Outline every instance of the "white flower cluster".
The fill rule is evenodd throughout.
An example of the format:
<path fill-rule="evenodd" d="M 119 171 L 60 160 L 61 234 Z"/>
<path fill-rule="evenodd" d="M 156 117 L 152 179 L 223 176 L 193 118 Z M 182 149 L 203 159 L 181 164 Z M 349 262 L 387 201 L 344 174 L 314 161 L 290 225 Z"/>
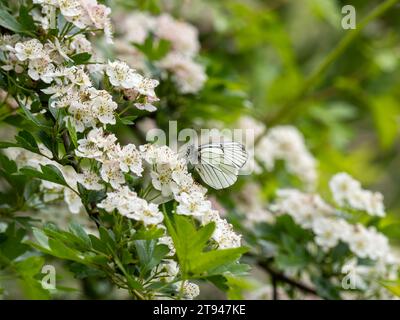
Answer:
<path fill-rule="evenodd" d="M 104 33 L 108 42 L 112 43 L 112 30 L 110 18 L 111 9 L 103 4 L 98 4 L 96 0 L 33 0 L 33 4 L 41 4 L 41 12 L 33 11 L 33 18 L 41 24 L 42 28 L 46 30 L 50 28 L 52 20 L 54 20 L 56 13 L 55 9 L 59 9 L 64 18 L 75 26 L 80 29 L 102 30 Z"/>
<path fill-rule="evenodd" d="M 294 126 L 284 126 L 279 126 L 269 129 L 266 135 L 262 137 L 256 147 L 255 152 L 256 157 L 264 164 L 267 170 L 271 170 L 274 168 L 276 160 L 281 160 L 285 161 L 286 167 L 289 172 L 297 176 L 310 188 L 314 187 L 317 177 L 316 166 L 316 162 L 314 158 L 307 149 L 305 145 L 304 138 Z"/>
<path fill-rule="evenodd" d="M 385 217 L 385 210 L 383 202 L 383 195 L 380 193 L 362 189 L 360 182 L 356 180 L 346 173 L 337 173 L 330 181 L 329 185 L 336 203 L 341 207 L 347 206 L 356 210 L 364 211 L 373 216 Z"/>
<path fill-rule="evenodd" d="M 78 132 L 82 132 L 87 128 L 95 128 L 99 122 L 104 125 L 117 123 L 114 113 L 118 106 L 107 91 L 97 89 L 93 86 L 88 68 L 82 66 L 62 67 L 55 67 L 69 58 L 67 54 L 81 48 L 74 40 L 69 47 L 62 48 L 58 45 L 49 42 L 44 45 L 36 39 L 32 39 L 16 43 L 14 47 L 9 45 L 5 46 L 8 51 L 20 64 L 6 65 L 8 70 L 12 67 L 20 69 L 27 62 L 28 74 L 35 81 L 41 80 L 51 86 L 41 90 L 45 93 L 51 95 L 51 108 L 66 108 L 71 115 L 64 120 L 70 119 Z M 158 85 L 158 81 L 141 76 L 123 62 L 119 61 L 107 63 L 104 68 L 110 82 L 118 89 L 129 91 L 129 96 L 138 101 L 134 104 L 137 108 L 152 111 L 157 109 L 151 104 L 159 100 L 153 89 Z M 103 66 L 99 65 L 97 71 L 101 71 Z M 73 44 L 76 49 L 72 49 Z"/>
<path fill-rule="evenodd" d="M 199 51 L 200 47 L 197 29 L 193 26 L 187 23 L 176 20 L 168 14 L 163 14 L 159 16 L 152 16 L 148 14 L 140 12 L 136 12 L 121 16 L 116 19 L 116 23 L 117 29 L 122 35 L 121 41 L 116 40 L 116 48 L 118 52 L 123 54 L 127 61 L 133 66 L 145 69 L 144 63 L 138 64 L 138 60 L 140 60 L 140 55 L 137 49 L 133 47 L 127 47 L 126 43 L 131 42 L 142 45 L 151 33 L 156 40 L 167 40 L 171 45 L 169 53 L 159 61 L 157 61 L 157 65 L 162 69 L 170 71 L 181 93 L 196 93 L 202 88 L 207 78 L 203 66 L 194 60 Z"/>
<path fill-rule="evenodd" d="M 94 128 L 89 132 L 85 138 L 78 140 L 78 146 L 75 152 L 77 156 L 90 159 L 94 159 L 101 163 L 100 175 L 103 180 L 111 185 L 115 189 L 119 189 L 125 182 L 124 172 L 125 173 L 131 172 L 140 177 L 143 170 L 142 163 L 142 159 L 139 151 L 134 144 L 129 144 L 122 147 L 117 142 L 117 137 L 113 134 L 106 134 L 102 128 Z"/>
<path fill-rule="evenodd" d="M 318 245 L 327 250 L 336 246 L 341 241 L 347 244 L 352 252 L 357 256 L 361 258 L 368 258 L 374 260 L 384 261 L 388 263 L 392 260 L 392 255 L 389 243 L 387 238 L 373 227 L 366 228 L 361 224 L 350 224 L 344 219 L 336 215 L 336 210 L 322 200 L 319 195 L 303 193 L 297 190 L 291 189 L 278 190 L 276 203 L 272 209 L 277 213 L 290 215 L 296 223 L 306 229 L 312 230 L 315 235 L 315 241 Z"/>
<path fill-rule="evenodd" d="M 129 218 L 138 221 L 142 221 L 146 225 L 156 225 L 160 224 L 163 220 L 163 214 L 159 210 L 157 204 L 149 203 L 143 199 L 139 198 L 135 192 L 130 190 L 126 185 L 120 189 L 114 192 L 107 193 L 107 198 L 100 203 L 97 207 L 104 208 L 106 211 L 111 212 L 117 209 L 120 214 Z"/>

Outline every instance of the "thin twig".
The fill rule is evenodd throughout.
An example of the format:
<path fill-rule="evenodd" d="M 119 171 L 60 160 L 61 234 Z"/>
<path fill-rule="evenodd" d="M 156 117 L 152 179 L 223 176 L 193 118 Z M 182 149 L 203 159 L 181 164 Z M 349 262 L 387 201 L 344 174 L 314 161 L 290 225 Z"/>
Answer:
<path fill-rule="evenodd" d="M 313 288 L 301 282 L 291 278 L 282 273 L 283 272 L 278 271 L 271 267 L 269 262 L 264 260 L 262 261 L 258 261 L 258 265 L 270 274 L 273 280 L 273 285 L 275 280 L 275 282 L 283 282 L 289 284 L 289 285 L 309 294 L 318 295 L 317 291 Z M 277 293 L 274 293 L 274 300 L 277 295 Z M 275 287 L 274 290 L 276 290 Z"/>

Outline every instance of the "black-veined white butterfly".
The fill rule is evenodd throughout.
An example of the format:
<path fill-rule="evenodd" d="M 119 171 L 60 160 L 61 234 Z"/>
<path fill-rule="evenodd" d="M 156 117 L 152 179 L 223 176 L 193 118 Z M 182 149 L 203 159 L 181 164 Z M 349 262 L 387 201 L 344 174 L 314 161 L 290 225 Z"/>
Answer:
<path fill-rule="evenodd" d="M 195 169 L 199 174 L 203 181 L 214 189 L 221 189 L 226 188 L 232 185 L 236 182 L 239 171 L 247 161 L 248 155 L 243 145 L 236 142 L 223 142 L 219 143 L 215 143 L 203 144 L 199 146 L 192 144 L 186 147 L 180 152 Z"/>

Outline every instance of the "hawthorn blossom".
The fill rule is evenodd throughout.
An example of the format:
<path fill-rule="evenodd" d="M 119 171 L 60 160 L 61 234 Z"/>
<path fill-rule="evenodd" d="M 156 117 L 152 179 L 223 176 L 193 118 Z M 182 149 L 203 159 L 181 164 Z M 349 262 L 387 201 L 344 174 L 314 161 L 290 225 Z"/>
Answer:
<path fill-rule="evenodd" d="M 261 138 L 256 147 L 255 152 L 255 156 L 263 163 L 267 170 L 273 170 L 277 160 L 281 160 L 285 161 L 286 167 L 289 172 L 297 176 L 306 184 L 309 189 L 314 187 L 317 178 L 316 165 L 316 161 L 307 149 L 302 135 L 295 127 L 289 126 L 277 126 L 269 130 L 266 135 Z"/>
<path fill-rule="evenodd" d="M 109 61 L 106 67 L 106 73 L 109 78 L 111 84 L 117 87 L 121 87 L 127 89 L 134 88 L 138 87 L 141 82 L 143 77 L 137 73 L 132 69 L 124 62 L 120 61 L 115 61 L 113 62 Z"/>
<path fill-rule="evenodd" d="M 122 171 L 120 170 L 118 161 L 108 160 L 103 163 L 101 168 L 100 171 L 101 178 L 106 182 L 110 183 L 113 188 L 118 189 L 121 185 L 125 183 L 125 179 Z"/>
<path fill-rule="evenodd" d="M 143 170 L 142 163 L 141 155 L 139 151 L 134 144 L 128 144 L 121 148 L 120 149 L 118 153 L 119 164 L 120 168 L 123 172 L 128 172 L 130 171 L 134 173 L 138 176 L 141 176 Z"/>
<path fill-rule="evenodd" d="M 313 222 L 312 228 L 315 235 L 315 242 L 320 246 L 325 249 L 333 248 L 338 244 L 340 237 L 340 231 L 334 220 L 324 217 L 317 217 Z"/>
<path fill-rule="evenodd" d="M 203 66 L 193 61 L 192 59 L 177 53 L 170 53 L 157 64 L 161 68 L 171 71 L 173 74 L 173 78 L 177 85 L 181 93 L 185 94 L 194 93 L 198 92 L 204 85 L 207 78 L 205 71 Z"/>
<path fill-rule="evenodd" d="M 186 215 L 198 216 L 202 216 L 211 209 L 211 202 L 205 199 L 204 195 L 201 193 L 195 192 L 188 194 L 184 192 L 178 196 L 176 198 L 179 204 L 176 210 L 177 214 Z"/>
<path fill-rule="evenodd" d="M 20 61 L 39 59 L 44 57 L 45 53 L 43 49 L 43 45 L 39 40 L 35 39 L 31 39 L 29 40 L 21 43 L 17 43 L 15 46 L 15 54 Z"/>
<path fill-rule="evenodd" d="M 100 95 L 99 94 L 91 103 L 91 109 L 96 118 L 103 124 L 115 124 L 116 122 L 114 112 L 118 107 L 118 105 L 108 97 L 106 98 Z"/>
<path fill-rule="evenodd" d="M 99 182 L 101 181 L 99 176 L 94 172 L 89 170 L 84 170 L 83 173 L 77 175 L 77 181 L 83 185 L 86 189 L 91 190 L 99 190 L 103 189 L 103 185 Z"/>
<path fill-rule="evenodd" d="M 55 70 L 55 68 L 53 64 L 51 64 L 49 60 L 45 58 L 40 58 L 29 61 L 28 74 L 32 79 L 36 81 L 41 80 L 45 82 L 46 83 L 51 83 L 53 80 L 53 74 Z"/>
<path fill-rule="evenodd" d="M 369 214 L 374 216 L 385 217 L 385 210 L 383 202 L 383 197 L 381 193 L 362 189 L 360 182 L 356 180 L 346 173 L 339 173 L 331 178 L 329 185 L 335 201 L 338 205 L 343 206 L 347 205 L 357 210 L 365 211 Z"/>
<path fill-rule="evenodd" d="M 195 284 L 188 281 L 185 281 L 183 285 L 183 294 L 186 299 L 191 300 L 198 296 L 200 294 L 200 290 L 198 285 Z"/>
<path fill-rule="evenodd" d="M 212 237 L 218 244 L 219 249 L 224 249 L 240 247 L 241 245 L 241 236 L 235 233 L 233 229 L 233 226 L 226 221 L 228 220 L 222 219 L 217 219 L 216 222 L 216 227 Z"/>

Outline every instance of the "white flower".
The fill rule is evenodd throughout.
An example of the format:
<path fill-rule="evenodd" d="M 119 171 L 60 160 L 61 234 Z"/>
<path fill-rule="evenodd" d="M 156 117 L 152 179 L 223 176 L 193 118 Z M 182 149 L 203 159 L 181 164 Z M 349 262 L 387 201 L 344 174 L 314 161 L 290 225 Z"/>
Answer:
<path fill-rule="evenodd" d="M 91 42 L 84 36 L 86 35 L 79 34 L 75 36 L 74 36 L 71 42 L 70 47 L 77 53 L 81 53 L 88 52 L 88 53 L 92 52 L 92 47 Z"/>
<path fill-rule="evenodd" d="M 318 245 L 325 249 L 333 248 L 337 245 L 339 241 L 340 235 L 339 231 L 335 222 L 335 220 L 323 217 L 319 217 L 313 221 L 313 232 L 316 234 L 315 241 Z"/>
<path fill-rule="evenodd" d="M 86 6 L 88 14 L 94 26 L 99 29 L 104 29 L 109 28 L 110 21 L 108 16 L 111 12 L 111 9 L 101 4 L 96 4 L 94 5 Z"/>
<path fill-rule="evenodd" d="M 100 95 L 99 94 L 92 102 L 92 109 L 95 115 L 101 123 L 106 124 L 115 124 L 116 120 L 114 114 L 114 110 L 116 110 L 118 106 L 115 102 L 110 99 L 104 97 Z"/>
<path fill-rule="evenodd" d="M 85 170 L 82 174 L 78 174 L 77 181 L 83 185 L 86 189 L 91 190 L 99 190 L 103 189 L 103 185 L 100 183 L 100 179 L 98 175 L 94 172 L 89 170 Z"/>
<path fill-rule="evenodd" d="M 142 205 L 143 199 L 138 198 L 136 192 L 132 191 L 127 186 L 123 186 L 115 192 L 108 192 L 106 197 L 97 207 L 102 208 L 108 212 L 112 212 L 113 210 L 117 209 L 121 215 L 126 216 L 139 209 Z"/>
<path fill-rule="evenodd" d="M 224 219 L 218 219 L 216 222 L 216 227 L 214 232 L 212 236 L 214 240 L 218 243 L 220 249 L 224 249 L 240 247 L 241 245 L 241 236 L 235 233 L 231 224 L 230 224 Z"/>
<path fill-rule="evenodd" d="M 40 79 L 46 83 L 51 83 L 53 79 L 53 74 L 55 70 L 55 69 L 54 65 L 49 62 L 46 58 L 40 58 L 38 59 L 30 60 L 28 70 L 28 74 L 33 80 L 37 81 Z"/>
<path fill-rule="evenodd" d="M 361 188 L 360 182 L 354 179 L 346 173 L 339 173 L 331 178 L 329 185 L 335 201 L 338 205 L 343 206 L 347 205 L 357 210 L 365 211 L 369 214 L 374 216 L 385 217 L 385 211 L 382 194 L 378 192 L 372 192 Z"/>
<path fill-rule="evenodd" d="M 81 8 L 80 1 L 78 0 L 58 0 L 58 4 L 61 12 L 65 17 L 72 17 L 77 16 L 81 14 Z"/>
<path fill-rule="evenodd" d="M 174 171 L 171 176 L 173 180 L 173 183 L 171 184 L 171 188 L 174 194 L 178 195 L 184 192 L 189 193 L 191 193 L 193 189 L 195 183 L 191 175 L 190 176 L 186 170 L 182 170 L 180 171 Z"/>
<path fill-rule="evenodd" d="M 21 43 L 17 43 L 15 46 L 15 53 L 17 57 L 20 61 L 24 61 L 28 59 L 31 60 L 42 58 L 46 55 L 45 54 L 43 50 L 43 44 L 41 43 L 36 39 L 32 39 Z"/>
<path fill-rule="evenodd" d="M 155 80 L 156 79 L 143 78 L 142 79 L 138 85 L 134 88 L 142 95 L 152 97 L 156 97 L 156 95 L 154 89 L 159 85 L 159 81 Z"/>
<path fill-rule="evenodd" d="M 198 296 L 200 293 L 200 291 L 199 286 L 193 283 L 186 281 L 185 282 L 183 286 L 183 294 L 186 299 L 191 300 Z"/>
<path fill-rule="evenodd" d="M 78 140 L 78 146 L 77 150 L 75 150 L 76 155 L 80 157 L 91 158 L 95 159 L 100 157 L 104 154 L 103 153 L 100 148 L 102 147 L 98 144 L 98 140 L 94 137 L 90 137 L 93 130 L 88 134 L 87 138 Z"/>
<path fill-rule="evenodd" d="M 305 183 L 308 188 L 312 188 L 315 184 L 317 178 L 316 165 L 316 161 L 306 148 L 303 136 L 301 134 L 295 127 L 289 126 L 278 126 L 269 130 L 265 136 L 261 138 L 255 149 L 255 155 L 265 166 L 269 170 L 273 170 L 276 160 L 281 160 L 285 161 L 286 167 L 289 172 L 297 176 Z"/>
<path fill-rule="evenodd" d="M 113 188 L 118 189 L 125 181 L 125 179 L 123 174 L 119 167 L 119 165 L 118 161 L 105 161 L 102 166 L 100 172 L 102 179 L 106 182 L 110 183 Z"/>
<path fill-rule="evenodd" d="M 201 221 L 203 225 L 205 225 L 212 222 L 219 223 L 221 219 L 219 215 L 219 212 L 215 210 L 209 210 L 201 217 Z"/>
<path fill-rule="evenodd" d="M 154 31 L 157 37 L 167 40 L 172 44 L 173 49 L 181 54 L 191 57 L 198 53 L 200 45 L 199 45 L 197 29 L 193 26 L 187 23 L 173 19 L 170 15 L 164 14 L 156 18 L 156 24 L 154 27 Z"/>
<path fill-rule="evenodd" d="M 161 244 L 167 245 L 170 251 L 169 255 L 174 255 L 176 252 L 172 238 L 169 236 L 165 236 L 158 239 L 158 243 Z"/>
<path fill-rule="evenodd" d="M 272 210 L 277 212 L 280 214 L 288 214 L 293 218 L 295 222 L 304 228 L 308 229 L 312 228 L 314 220 L 322 216 L 328 216 L 334 214 L 335 210 L 323 201 L 323 200 L 319 195 L 303 193 L 294 189 L 278 189 L 277 194 L 278 198 L 276 203 L 271 208 Z"/>
<path fill-rule="evenodd" d="M 68 207 L 71 213 L 76 214 L 78 214 L 83 207 L 80 197 L 74 192 L 70 189 L 68 188 L 64 188 L 64 195 L 65 201 L 68 205 Z"/>
<path fill-rule="evenodd" d="M 157 108 L 153 105 L 149 103 L 136 103 L 134 104 L 136 108 L 140 110 L 144 110 L 149 112 L 153 112 L 157 110 Z"/>
<path fill-rule="evenodd" d="M 138 207 L 138 209 L 127 215 L 128 218 L 132 218 L 138 221 L 142 221 L 143 222 L 145 226 L 151 225 L 155 225 L 160 224 L 163 220 L 163 214 L 159 211 L 158 206 L 152 203 L 148 203 L 144 200 L 142 200 L 142 205 Z"/>
<path fill-rule="evenodd" d="M 363 225 L 357 224 L 353 233 L 348 236 L 347 243 L 349 244 L 350 250 L 360 258 L 369 258 L 375 260 L 386 257 L 390 251 L 388 240 L 384 235 L 377 232 L 375 228 L 371 227 L 367 229 Z"/>
<path fill-rule="evenodd" d="M 121 87 L 127 89 L 137 87 L 142 81 L 143 77 L 137 73 L 132 69 L 124 62 L 120 61 L 116 61 L 112 62 L 109 61 L 106 67 L 106 72 L 112 85 L 117 87 Z"/>
<path fill-rule="evenodd" d="M 141 155 L 134 144 L 128 144 L 121 149 L 118 155 L 119 155 L 119 164 L 122 171 L 127 172 L 131 171 L 132 172 L 136 174 L 137 176 L 141 176 L 143 170 L 142 163 Z"/>
<path fill-rule="evenodd" d="M 158 170 L 156 171 L 152 171 L 150 174 L 154 188 L 160 191 L 164 197 L 171 195 L 172 191 L 171 186 L 172 180 L 171 176 L 172 172 L 172 168 L 166 165 L 162 166 L 158 166 Z"/>
<path fill-rule="evenodd" d="M 70 117 L 67 117 L 67 119 L 71 119 L 72 123 L 74 126 L 77 132 L 82 132 L 86 129 L 84 128 L 95 125 L 91 110 L 89 106 L 78 101 L 72 101 L 68 109 L 68 110 L 71 115 Z"/>
<path fill-rule="evenodd" d="M 82 88 L 87 88 L 92 86 L 92 84 L 88 75 L 83 69 L 82 67 L 73 66 L 73 67 L 62 69 L 62 74 L 66 77 L 67 77 L 70 82 L 75 85 Z"/>
<path fill-rule="evenodd" d="M 150 15 L 145 12 L 141 12 L 137 11 L 139 12 L 134 12 L 130 14 L 122 20 L 118 19 L 116 23 L 119 30 L 120 31 L 125 33 L 124 40 L 140 44 L 144 43 L 149 33 L 153 29 L 156 19 Z"/>
<path fill-rule="evenodd" d="M 178 275 L 179 271 L 179 267 L 176 261 L 169 259 L 168 258 L 161 266 L 161 270 L 165 271 L 161 273 L 158 277 L 166 281 L 166 282 L 170 282 L 174 280 L 174 278 Z"/>
<path fill-rule="evenodd" d="M 188 57 L 172 52 L 165 57 L 158 63 L 159 67 L 163 68 L 172 72 L 173 73 L 175 82 L 176 82 L 180 92 L 184 94 L 191 93 L 196 93 L 201 90 L 207 78 L 206 74 L 202 65 L 198 64 Z"/>
<path fill-rule="evenodd" d="M 160 224 L 163 220 L 163 214 L 158 210 L 158 206 L 152 203 L 147 203 L 145 200 L 138 198 L 136 193 L 130 190 L 127 186 L 123 186 L 118 191 L 112 192 L 107 193 L 107 197 L 99 205 L 99 207 L 104 209 L 109 212 L 111 212 L 117 208 L 120 214 L 132 219 L 143 222 L 145 226 L 152 225 L 156 225 Z"/>
<path fill-rule="evenodd" d="M 331 178 L 329 185 L 335 201 L 337 204 L 342 206 L 345 205 L 349 198 L 352 198 L 352 194 L 358 193 L 361 189 L 361 183 L 356 180 L 346 173 L 338 173 Z"/>
<path fill-rule="evenodd" d="M 202 193 L 195 192 L 188 194 L 184 192 L 178 196 L 176 196 L 176 199 L 179 203 L 177 210 L 177 214 L 186 215 L 198 216 L 202 216 L 206 213 L 211 209 L 211 202 L 205 199 Z"/>
<path fill-rule="evenodd" d="M 147 145 L 142 145 L 138 148 L 142 153 L 143 158 L 151 165 L 156 164 L 165 164 L 173 166 L 178 160 L 178 155 L 173 152 L 169 147 L 165 146 L 160 146 L 149 144 L 145 144 Z"/>

